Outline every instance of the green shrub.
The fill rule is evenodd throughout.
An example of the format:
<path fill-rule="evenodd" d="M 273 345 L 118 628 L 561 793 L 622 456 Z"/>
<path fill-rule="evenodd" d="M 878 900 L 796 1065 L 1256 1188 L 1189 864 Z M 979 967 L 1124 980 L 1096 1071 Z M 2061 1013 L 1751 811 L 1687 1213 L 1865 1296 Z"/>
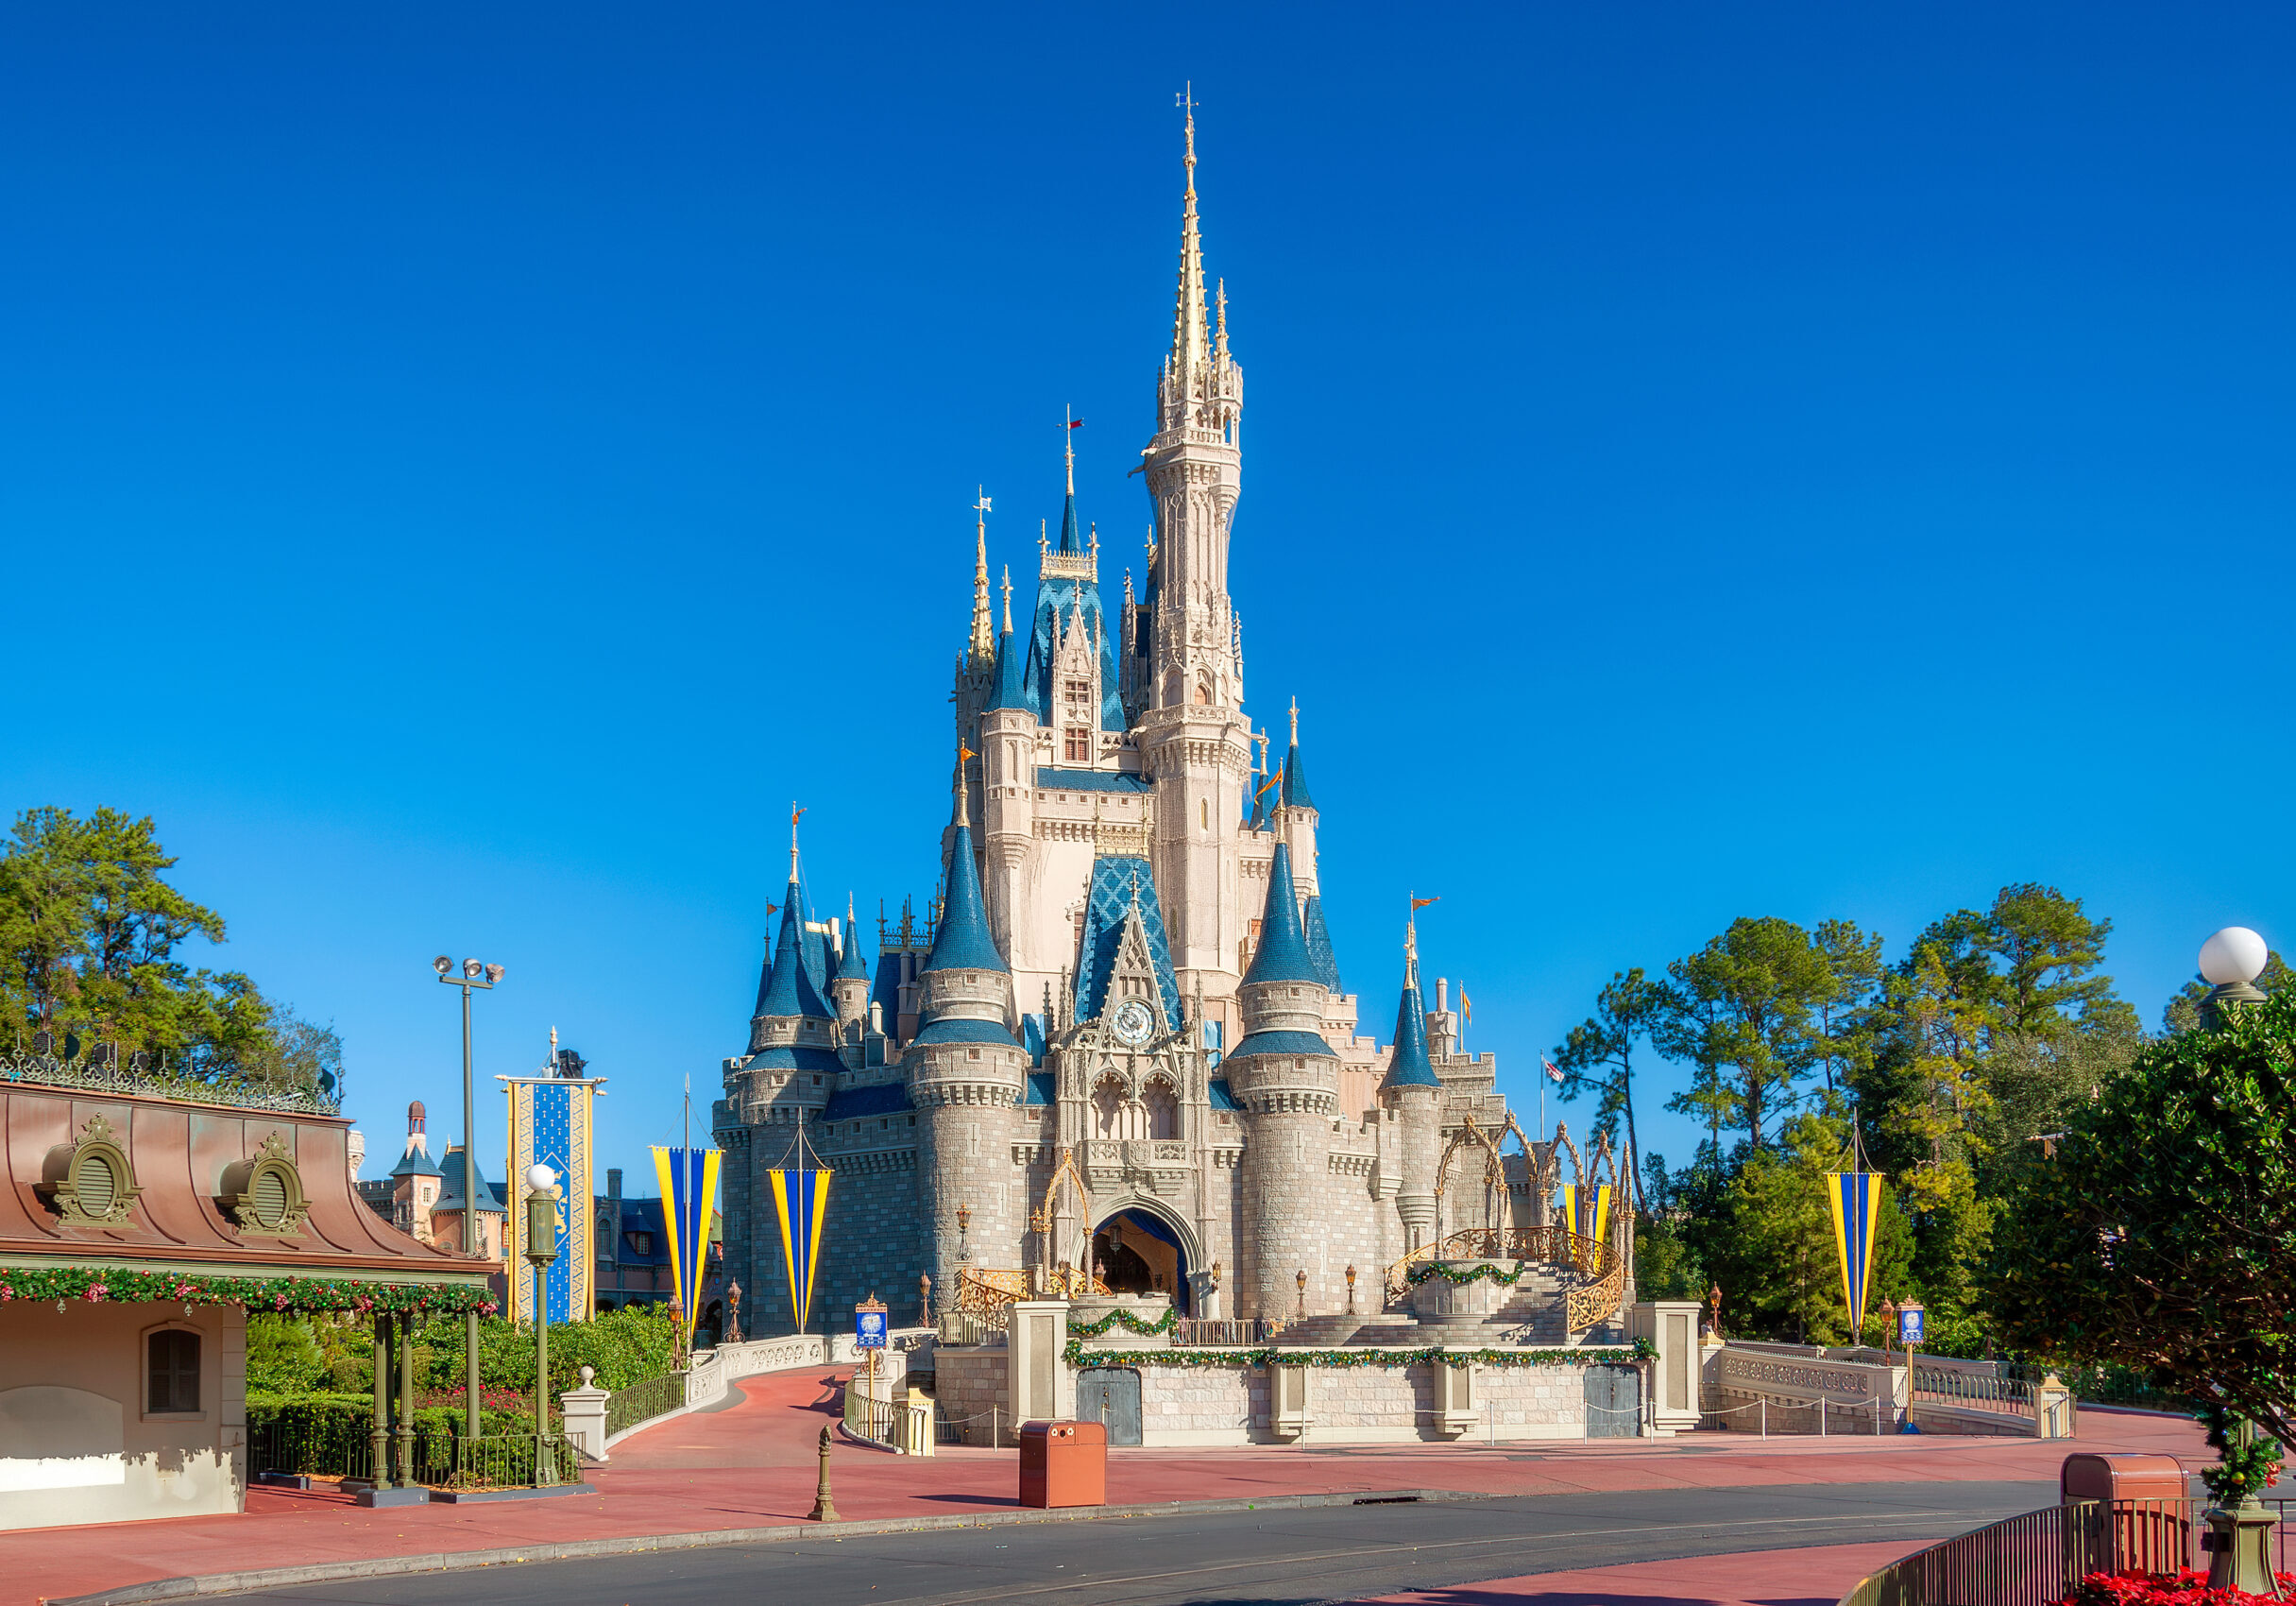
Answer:
<path fill-rule="evenodd" d="M 251 1314 L 247 1323 L 247 1378 L 248 1391 L 293 1395 L 317 1389 L 329 1374 L 310 1323 L 288 1315 Z"/>

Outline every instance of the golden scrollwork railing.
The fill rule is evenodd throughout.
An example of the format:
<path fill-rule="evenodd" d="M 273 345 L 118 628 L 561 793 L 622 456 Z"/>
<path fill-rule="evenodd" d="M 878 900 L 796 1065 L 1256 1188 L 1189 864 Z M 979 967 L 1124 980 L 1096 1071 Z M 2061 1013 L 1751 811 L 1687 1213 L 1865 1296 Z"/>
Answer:
<path fill-rule="evenodd" d="M 1063 1266 L 1039 1273 L 1024 1269 L 960 1268 L 957 1310 L 980 1326 L 996 1331 L 1008 1330 L 1011 1308 L 1015 1302 L 1033 1298 L 1069 1300 L 1110 1291 L 1104 1283 L 1084 1269 Z"/>
<path fill-rule="evenodd" d="M 1386 1269 L 1385 1296 L 1391 1303 L 1405 1297 L 1413 1269 L 1429 1262 L 1487 1259 L 1535 1261 L 1569 1267 L 1590 1280 L 1565 1291 L 1567 1328 L 1574 1333 L 1607 1320 L 1618 1312 L 1624 1296 L 1624 1267 L 1612 1245 L 1554 1224 L 1530 1227 L 1479 1227 L 1461 1229 L 1420 1247 Z"/>

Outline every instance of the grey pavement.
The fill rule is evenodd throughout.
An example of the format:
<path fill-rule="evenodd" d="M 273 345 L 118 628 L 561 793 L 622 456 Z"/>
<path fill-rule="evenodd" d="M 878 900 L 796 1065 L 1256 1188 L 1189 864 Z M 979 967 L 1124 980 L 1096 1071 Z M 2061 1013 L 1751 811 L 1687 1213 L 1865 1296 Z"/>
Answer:
<path fill-rule="evenodd" d="M 1801 1485 L 1445 1500 L 859 1535 L 639 1554 L 297 1586 L 231 1597 L 234 1601 L 367 1606 L 701 1606 L 783 1600 L 812 1606 L 946 1606 L 1004 1600 L 1043 1606 L 1297 1606 L 1540 1572 L 1795 1546 L 1886 1541 L 1914 1546 L 2056 1502 L 2053 1483 L 2018 1481 Z M 1797 1606 L 1803 1597 L 1783 1575 L 1770 1599 Z"/>

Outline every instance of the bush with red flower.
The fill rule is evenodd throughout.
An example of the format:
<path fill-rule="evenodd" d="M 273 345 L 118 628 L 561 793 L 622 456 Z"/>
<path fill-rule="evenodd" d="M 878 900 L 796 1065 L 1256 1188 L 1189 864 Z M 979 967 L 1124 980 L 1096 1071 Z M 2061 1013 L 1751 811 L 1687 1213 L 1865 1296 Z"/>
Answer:
<path fill-rule="evenodd" d="M 2280 1598 L 2230 1587 L 2209 1587 L 2205 1573 L 2185 1568 L 2173 1575 L 2098 1572 L 2084 1576 L 2075 1593 L 2051 1606 L 2261 1606 L 2268 1602 L 2277 1606 Z M 2284 1597 L 2296 1591 L 2296 1575 L 2282 1573 L 2274 1576 Z"/>

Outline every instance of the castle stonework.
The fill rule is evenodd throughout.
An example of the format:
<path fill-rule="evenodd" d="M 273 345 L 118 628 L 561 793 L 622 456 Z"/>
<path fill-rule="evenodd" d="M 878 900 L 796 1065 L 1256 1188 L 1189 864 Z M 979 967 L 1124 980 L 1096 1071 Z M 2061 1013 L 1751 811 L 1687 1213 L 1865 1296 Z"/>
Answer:
<path fill-rule="evenodd" d="M 1009 578 L 995 629 L 984 529 L 978 534 L 971 630 L 954 675 L 959 760 L 943 855 L 945 890 L 928 932 L 881 922 L 874 965 L 852 916 L 821 918 L 808 903 L 795 847 L 774 950 L 761 974 L 746 1051 L 726 1060 L 713 1124 L 723 1150 L 727 1275 L 742 1284 L 755 1333 L 787 1331 L 791 1313 L 781 1237 L 764 1173 L 811 1151 L 833 1170 L 813 1324 L 841 1326 L 851 1305 L 875 1291 L 903 1324 L 917 1320 L 923 1275 L 936 1314 L 955 1302 L 961 1269 L 1093 1267 L 1118 1291 L 1165 1291 L 1185 1315 L 1278 1318 L 1380 1307 L 1382 1270 L 1449 1230 L 1545 1222 L 1544 1153 L 1496 1159 L 1495 1144 L 1442 1173 L 1468 1125 L 1494 1137 L 1509 1122 L 1490 1056 L 1464 1056 L 1445 989 L 1426 1007 L 1409 934 L 1393 1045 L 1358 1034 L 1358 999 L 1344 989 L 1319 899 L 1318 815 L 1301 760 L 1296 704 L 1279 767 L 1245 712 L 1242 633 L 1227 587 L 1231 528 L 1241 487 L 1242 371 L 1228 349 L 1224 290 L 1206 298 L 1190 111 L 1174 337 L 1157 381 L 1156 427 L 1142 460 L 1156 525 L 1140 588 L 1126 573 L 1120 607 L 1103 607 L 1097 535 L 1080 531 L 1072 465 L 1058 540 L 1041 540 L 1036 602 L 1016 631 Z"/>

